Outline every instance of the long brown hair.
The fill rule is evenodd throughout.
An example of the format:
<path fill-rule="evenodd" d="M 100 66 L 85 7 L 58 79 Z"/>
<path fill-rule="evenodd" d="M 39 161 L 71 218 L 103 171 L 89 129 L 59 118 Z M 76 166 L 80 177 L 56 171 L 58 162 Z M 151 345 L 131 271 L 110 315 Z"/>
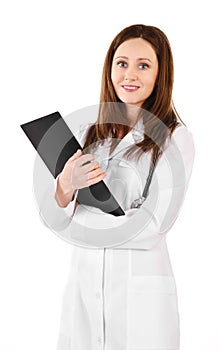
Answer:
<path fill-rule="evenodd" d="M 107 52 L 103 68 L 101 89 L 99 110 L 97 120 L 89 129 L 85 140 L 84 149 L 91 150 L 91 144 L 95 145 L 102 144 L 107 137 L 117 138 L 125 136 L 130 129 L 126 120 L 126 111 L 124 103 L 117 96 L 114 89 L 111 78 L 111 73 L 113 57 L 118 47 L 124 42 L 130 39 L 137 38 L 142 38 L 150 43 L 156 54 L 158 61 L 158 73 L 153 91 L 140 108 L 141 113 L 143 117 L 144 129 L 144 139 L 140 142 L 129 148 L 125 155 L 128 158 L 135 154 L 139 157 L 145 152 L 153 151 L 152 152 L 154 162 L 161 155 L 163 146 L 168 136 L 170 136 L 175 128 L 179 123 L 178 119 L 184 124 L 177 113 L 172 100 L 172 95 L 174 76 L 173 58 L 170 44 L 165 34 L 157 27 L 138 24 L 124 28 L 113 40 Z"/>

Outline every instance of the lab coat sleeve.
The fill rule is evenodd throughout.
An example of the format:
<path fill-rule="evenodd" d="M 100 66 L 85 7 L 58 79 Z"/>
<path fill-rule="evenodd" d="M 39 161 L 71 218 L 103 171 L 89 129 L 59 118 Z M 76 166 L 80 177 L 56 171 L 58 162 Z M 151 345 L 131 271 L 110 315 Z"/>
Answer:
<path fill-rule="evenodd" d="M 166 233 L 170 230 L 178 216 L 180 210 L 188 187 L 194 161 L 194 154 L 195 154 L 193 138 L 191 134 L 186 127 L 180 125 L 174 132 L 171 138 L 168 142 L 163 154 L 157 164 L 150 188 L 148 197 L 140 209 L 136 209 L 133 215 L 134 222 L 135 224 L 135 215 L 139 220 L 145 217 L 146 219 L 146 223 L 141 230 L 130 239 L 126 242 L 118 247 L 120 249 L 151 249 L 163 239 Z M 132 216 L 131 209 L 127 213 Z M 139 214 L 139 219 L 136 215 Z"/>
<path fill-rule="evenodd" d="M 78 190 L 76 192 L 73 200 L 64 208 L 60 207 L 55 199 L 55 195 L 57 182 L 59 174 L 55 180 L 50 172 L 39 158 L 39 163 L 38 170 L 35 175 L 34 186 L 35 197 L 37 204 L 40 218 L 45 226 L 56 232 L 59 231 L 63 231 L 71 222 L 74 213 L 76 201 Z M 82 146 L 85 140 L 86 134 L 90 124 L 86 125 L 81 125 L 79 131 L 74 134 Z"/>
<path fill-rule="evenodd" d="M 104 213 L 101 216 L 94 212 L 85 211 L 84 223 L 88 226 L 98 230 L 103 229 L 109 229 L 109 234 L 113 235 L 115 230 L 120 226 L 119 236 L 123 239 L 117 243 L 110 246 L 114 249 L 151 249 L 163 239 L 174 223 L 178 215 L 184 199 L 188 185 L 192 170 L 194 158 L 194 145 L 192 136 L 186 127 L 180 126 L 173 132 L 172 136 L 166 143 L 163 154 L 157 163 L 147 199 L 139 209 L 131 209 L 125 210 L 125 215 L 117 217 Z M 77 212 L 77 218 L 82 211 L 80 205 Z"/>

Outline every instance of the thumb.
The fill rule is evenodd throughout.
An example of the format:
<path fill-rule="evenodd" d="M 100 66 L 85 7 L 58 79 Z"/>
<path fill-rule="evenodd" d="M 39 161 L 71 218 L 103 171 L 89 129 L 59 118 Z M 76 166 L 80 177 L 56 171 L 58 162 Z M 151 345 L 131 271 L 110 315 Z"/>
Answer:
<path fill-rule="evenodd" d="M 82 154 L 82 150 L 80 149 L 78 149 L 77 152 L 74 153 L 72 157 L 72 160 L 75 159 L 79 158 Z"/>
<path fill-rule="evenodd" d="M 70 162 L 79 158 L 82 154 L 82 150 L 78 149 L 77 152 L 74 153 L 73 156 L 70 157 L 68 161 L 69 162 Z"/>

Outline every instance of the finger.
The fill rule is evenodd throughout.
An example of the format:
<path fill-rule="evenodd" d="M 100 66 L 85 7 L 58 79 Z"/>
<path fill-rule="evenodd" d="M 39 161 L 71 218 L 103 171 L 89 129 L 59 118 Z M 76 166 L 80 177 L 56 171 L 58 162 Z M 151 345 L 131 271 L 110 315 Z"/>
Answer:
<path fill-rule="evenodd" d="M 77 165 L 82 166 L 86 164 L 84 163 L 90 162 L 94 160 L 94 156 L 91 154 L 85 154 L 87 155 L 82 155 L 77 161 Z"/>
<path fill-rule="evenodd" d="M 107 172 L 105 172 L 101 174 L 95 178 L 91 179 L 90 178 L 87 182 L 87 186 L 90 186 L 94 184 L 99 182 L 105 178 L 107 174 Z"/>
<path fill-rule="evenodd" d="M 87 178 L 89 180 L 98 176 L 102 173 L 102 170 L 99 166 L 98 168 L 93 170 L 88 173 Z"/>
<path fill-rule="evenodd" d="M 72 162 L 74 160 L 78 159 L 82 154 L 82 150 L 78 149 L 77 152 L 76 152 L 68 159 L 66 163 Z"/>
<path fill-rule="evenodd" d="M 100 166 L 98 162 L 96 161 L 91 161 L 87 164 L 84 164 L 83 167 L 83 171 L 86 175 L 89 171 L 90 172 L 98 168 L 100 168 Z"/>

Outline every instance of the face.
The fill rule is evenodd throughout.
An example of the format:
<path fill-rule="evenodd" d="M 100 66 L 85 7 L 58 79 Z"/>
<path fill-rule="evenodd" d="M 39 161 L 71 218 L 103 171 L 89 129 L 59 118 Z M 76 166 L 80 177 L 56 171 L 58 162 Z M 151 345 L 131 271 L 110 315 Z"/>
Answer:
<path fill-rule="evenodd" d="M 135 39 L 130 39 L 122 43 L 117 49 L 114 55 L 112 63 L 111 77 L 114 88 L 117 95 L 120 100 L 125 103 L 140 107 L 143 103 L 151 94 L 154 88 L 158 70 L 158 62 L 155 51 L 147 41 L 141 38 L 133 38 Z"/>

